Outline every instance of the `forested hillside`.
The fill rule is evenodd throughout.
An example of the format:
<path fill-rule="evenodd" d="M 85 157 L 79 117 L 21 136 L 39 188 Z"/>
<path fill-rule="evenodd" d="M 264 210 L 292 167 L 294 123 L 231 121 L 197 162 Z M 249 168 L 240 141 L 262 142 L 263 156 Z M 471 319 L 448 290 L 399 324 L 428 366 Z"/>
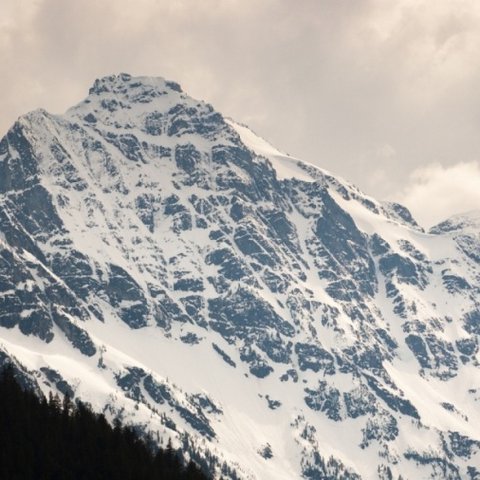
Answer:
<path fill-rule="evenodd" d="M 61 402 L 58 396 L 39 399 L 34 393 L 23 390 L 16 381 L 12 370 L 7 368 L 0 376 L 0 478 L 12 480 L 201 480 L 208 479 L 193 463 L 183 466 L 181 460 L 170 446 L 153 454 L 150 448 L 135 433 L 132 429 L 118 425 L 111 427 L 103 415 L 95 414 L 84 403 L 73 404 L 66 395 Z"/>

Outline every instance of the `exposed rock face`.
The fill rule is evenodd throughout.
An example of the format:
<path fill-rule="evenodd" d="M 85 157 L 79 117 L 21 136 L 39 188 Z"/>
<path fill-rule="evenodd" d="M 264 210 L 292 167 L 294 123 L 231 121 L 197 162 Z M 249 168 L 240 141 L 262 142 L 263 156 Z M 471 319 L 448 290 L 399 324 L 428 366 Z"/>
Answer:
<path fill-rule="evenodd" d="M 225 119 L 209 105 L 187 96 L 177 84 L 160 79 L 122 75 L 97 79 L 86 100 L 59 117 L 40 110 L 22 117 L 0 142 L 0 361 L 15 363 L 22 378 L 34 388 L 55 390 L 82 398 L 109 415 L 137 425 L 146 433 L 166 435 L 210 461 L 211 469 L 228 477 L 268 479 L 319 478 L 477 478 L 480 474 L 478 337 L 480 333 L 480 224 L 477 214 L 455 217 L 424 233 L 402 205 L 377 203 L 346 182 L 322 170 L 281 154 L 246 128 Z"/>

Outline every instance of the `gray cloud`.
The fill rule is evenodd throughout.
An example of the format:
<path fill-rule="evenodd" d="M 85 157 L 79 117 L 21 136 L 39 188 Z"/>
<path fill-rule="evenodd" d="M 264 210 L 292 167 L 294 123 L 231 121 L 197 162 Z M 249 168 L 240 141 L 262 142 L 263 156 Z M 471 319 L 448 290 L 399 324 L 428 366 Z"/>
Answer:
<path fill-rule="evenodd" d="M 41 106 L 52 112 L 61 112 L 84 97 L 94 78 L 123 70 L 133 74 L 160 75 L 177 81 L 193 96 L 207 100 L 224 113 L 247 124 L 279 148 L 338 173 L 378 198 L 402 199 L 415 182 L 412 172 L 437 161 L 445 170 L 460 162 L 471 162 L 479 159 L 480 137 L 477 132 L 480 116 L 479 74 L 480 70 L 480 4 L 474 0 L 303 0 L 295 3 L 290 0 L 135 0 L 2 0 L 0 13 L 0 89 L 3 98 L 0 131 L 4 132 L 19 114 Z M 471 198 L 460 202 L 461 190 L 451 190 L 452 206 L 476 207 Z M 428 223 L 431 219 L 420 205 L 408 205 Z M 445 215 L 453 212 L 446 204 Z"/>

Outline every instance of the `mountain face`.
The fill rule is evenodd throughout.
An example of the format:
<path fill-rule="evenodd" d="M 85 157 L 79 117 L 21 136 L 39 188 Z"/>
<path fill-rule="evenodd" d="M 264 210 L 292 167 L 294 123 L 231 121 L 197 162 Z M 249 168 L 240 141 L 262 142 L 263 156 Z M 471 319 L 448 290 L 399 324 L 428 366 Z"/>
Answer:
<path fill-rule="evenodd" d="M 219 477 L 254 479 L 467 479 L 480 479 L 480 378 L 478 347 L 480 328 L 480 214 L 454 217 L 425 232 L 402 205 L 377 202 L 337 176 L 281 153 L 245 127 L 223 117 L 209 105 L 185 95 L 178 84 L 161 79 L 120 75 L 97 79 L 85 100 L 60 116 L 37 110 L 19 119 L 0 142 L 0 363 L 13 363 L 25 383 L 38 391 L 58 391 L 90 403 L 94 409 L 133 426 L 154 440 L 169 438 Z"/>

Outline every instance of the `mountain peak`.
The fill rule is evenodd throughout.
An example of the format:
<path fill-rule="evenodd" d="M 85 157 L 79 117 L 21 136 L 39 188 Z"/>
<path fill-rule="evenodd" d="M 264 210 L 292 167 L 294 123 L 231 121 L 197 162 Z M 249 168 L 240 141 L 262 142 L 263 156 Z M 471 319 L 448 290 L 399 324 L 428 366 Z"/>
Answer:
<path fill-rule="evenodd" d="M 144 90 L 155 91 L 159 93 L 165 94 L 169 89 L 180 93 L 182 90 L 178 83 L 166 80 L 162 77 L 148 77 L 144 76 L 134 77 L 127 73 L 121 73 L 117 75 L 109 75 L 95 80 L 94 84 L 89 90 L 89 95 L 100 95 L 104 93 L 126 94 L 128 91 L 135 90 Z"/>
<path fill-rule="evenodd" d="M 121 73 L 96 80 L 87 98 L 61 116 L 37 110 L 21 118 L 0 142 L 0 365 L 11 361 L 29 385 L 44 392 L 61 392 L 137 429 L 151 438 L 171 438 L 173 448 L 184 448 L 216 477 L 247 480 L 342 478 L 373 480 L 392 478 L 471 479 L 480 471 L 479 359 L 480 309 L 477 301 L 480 275 L 480 238 L 470 233 L 480 222 L 478 213 L 451 222 L 435 235 L 426 235 L 403 206 L 375 200 L 335 175 L 283 153 L 245 127 L 228 119 L 208 104 L 183 93 L 178 85 L 162 78 L 136 77 Z M 460 234 L 442 234 L 456 228 Z"/>
<path fill-rule="evenodd" d="M 473 210 L 463 213 L 454 215 L 434 226 L 430 229 L 430 233 L 444 233 L 462 230 L 472 229 L 476 230 L 480 229 L 480 210 Z"/>
<path fill-rule="evenodd" d="M 161 112 L 165 113 L 178 104 L 197 103 L 183 92 L 179 84 L 160 77 L 151 77 L 143 76 L 135 77 L 124 72 L 117 75 L 111 75 L 96 79 L 93 85 L 89 90 L 89 94 L 84 100 L 67 111 L 67 117 L 79 119 L 91 124 L 101 123 L 115 127 L 131 128 L 142 122 L 143 116 L 153 112 Z"/>

